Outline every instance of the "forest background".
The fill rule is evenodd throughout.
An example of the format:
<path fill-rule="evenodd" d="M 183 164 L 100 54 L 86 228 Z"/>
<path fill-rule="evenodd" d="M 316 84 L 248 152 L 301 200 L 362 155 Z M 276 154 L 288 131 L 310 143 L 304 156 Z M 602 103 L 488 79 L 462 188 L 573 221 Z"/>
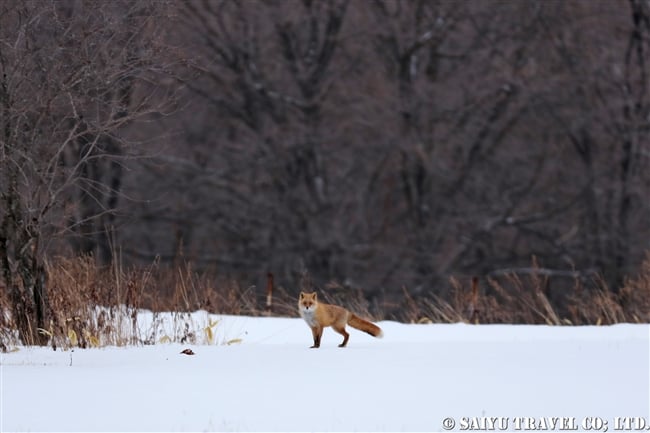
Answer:
<path fill-rule="evenodd" d="M 375 317 L 411 321 L 449 321 L 575 324 L 650 321 L 650 263 L 646 261 L 650 228 L 650 73 L 650 4 L 643 0 L 613 1 L 258 0 L 240 1 L 7 1 L 0 2 L 0 279 L 3 328 L 19 330 L 22 342 L 44 342 L 90 304 L 254 314 L 264 313 L 267 289 L 275 294 L 273 313 L 295 315 L 294 298 L 300 289 L 317 287 L 326 297 Z"/>

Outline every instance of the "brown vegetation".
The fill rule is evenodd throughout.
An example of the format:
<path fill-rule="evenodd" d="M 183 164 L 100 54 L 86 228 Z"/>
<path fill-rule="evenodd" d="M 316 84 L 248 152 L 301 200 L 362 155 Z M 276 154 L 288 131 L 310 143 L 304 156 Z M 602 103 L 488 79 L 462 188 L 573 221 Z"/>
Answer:
<path fill-rule="evenodd" d="M 201 310 L 211 313 L 258 316 L 271 314 L 266 303 L 266 291 L 255 287 L 240 287 L 237 282 L 195 272 L 188 264 L 173 271 L 156 263 L 147 268 L 125 270 L 115 267 L 99 268 L 90 256 L 74 259 L 57 258 L 47 264 L 47 286 L 51 295 L 48 314 L 50 321 L 46 328 L 36 329 L 53 348 L 90 347 L 104 345 L 155 344 L 156 338 L 138 332 L 138 316 L 142 310 L 178 313 L 181 330 L 175 340 L 185 342 L 196 338 L 188 325 L 190 320 L 186 313 Z M 463 279 L 451 278 L 448 285 L 451 294 L 449 300 L 433 294 L 413 298 L 404 287 L 401 302 L 378 300 L 370 303 L 362 290 L 353 290 L 332 282 L 319 289 L 319 294 L 325 302 L 341 305 L 359 314 L 379 320 L 396 320 L 410 323 L 533 324 L 562 325 L 607 325 L 624 322 L 631 323 L 650 323 L 650 258 L 648 256 L 638 277 L 627 279 L 621 290 L 611 291 L 600 277 L 585 281 L 576 278 L 572 289 L 560 304 L 548 298 L 549 277 L 532 273 L 526 277 L 510 274 L 498 277 Z M 11 306 L 4 291 L 0 301 L 0 349 L 5 350 L 18 342 L 16 325 L 11 316 Z M 277 286 L 272 315 L 296 317 L 294 291 Z M 37 323 L 29 323 L 29 327 L 36 327 Z"/>

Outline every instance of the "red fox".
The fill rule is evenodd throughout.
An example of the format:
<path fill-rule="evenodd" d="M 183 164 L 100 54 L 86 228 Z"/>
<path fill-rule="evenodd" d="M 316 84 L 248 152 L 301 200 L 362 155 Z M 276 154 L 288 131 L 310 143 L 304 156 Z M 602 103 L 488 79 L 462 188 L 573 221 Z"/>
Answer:
<path fill-rule="evenodd" d="M 311 348 L 319 348 L 320 342 L 324 327 L 331 326 L 333 329 L 344 337 L 343 342 L 338 347 L 345 347 L 349 338 L 349 334 L 345 329 L 346 323 L 352 327 L 365 332 L 375 337 L 379 338 L 383 338 L 383 331 L 376 325 L 357 316 L 344 308 L 337 306 L 318 302 L 316 292 L 310 293 L 301 292 L 298 302 L 299 311 L 300 315 L 311 328 L 313 336 L 314 344 Z"/>

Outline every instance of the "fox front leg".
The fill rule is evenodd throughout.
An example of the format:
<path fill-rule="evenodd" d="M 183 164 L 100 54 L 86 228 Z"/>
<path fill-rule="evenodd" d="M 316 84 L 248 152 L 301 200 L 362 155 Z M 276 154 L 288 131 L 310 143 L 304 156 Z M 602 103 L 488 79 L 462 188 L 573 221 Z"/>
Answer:
<path fill-rule="evenodd" d="M 311 329 L 312 331 L 314 343 L 310 348 L 319 348 L 320 346 L 320 342 L 323 330 L 323 328 L 321 327 L 312 327 Z"/>

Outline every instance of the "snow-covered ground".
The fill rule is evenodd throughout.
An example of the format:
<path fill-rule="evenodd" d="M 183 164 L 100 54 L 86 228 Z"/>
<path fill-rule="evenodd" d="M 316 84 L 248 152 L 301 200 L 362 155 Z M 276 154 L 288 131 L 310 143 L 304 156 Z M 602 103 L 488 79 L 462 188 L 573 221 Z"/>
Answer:
<path fill-rule="evenodd" d="M 486 325 L 410 325 L 381 321 L 385 337 L 379 340 L 352 329 L 347 349 L 336 347 L 342 337 L 327 328 L 320 349 L 311 349 L 311 331 L 301 319 L 221 316 L 211 331 L 213 344 L 162 344 L 67 351 L 24 347 L 1 356 L 1 398 L 0 427 L 2 431 L 441 431 L 446 426 L 458 431 L 467 427 L 504 428 L 513 431 L 542 426 L 558 432 L 562 426 L 580 430 L 596 427 L 611 430 L 650 421 L 650 327 L 646 325 L 618 325 L 606 327 L 565 327 Z M 195 323 L 212 320 L 204 313 L 195 313 Z M 193 356 L 179 354 L 186 347 L 196 352 Z"/>

